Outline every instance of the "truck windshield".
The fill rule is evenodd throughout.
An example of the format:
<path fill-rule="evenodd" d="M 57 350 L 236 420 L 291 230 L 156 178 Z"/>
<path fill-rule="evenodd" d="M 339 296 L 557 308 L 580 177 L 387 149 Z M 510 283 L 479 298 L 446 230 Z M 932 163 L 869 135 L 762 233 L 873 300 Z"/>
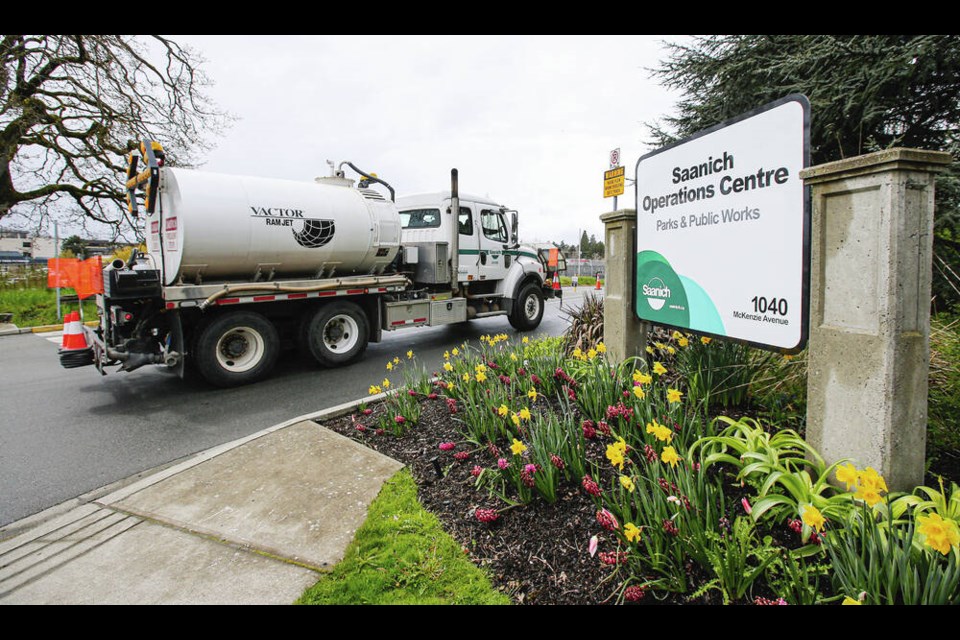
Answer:
<path fill-rule="evenodd" d="M 439 209 L 413 209 L 399 212 L 401 220 L 402 228 L 406 229 L 411 228 L 434 228 L 440 226 L 440 213 Z"/>

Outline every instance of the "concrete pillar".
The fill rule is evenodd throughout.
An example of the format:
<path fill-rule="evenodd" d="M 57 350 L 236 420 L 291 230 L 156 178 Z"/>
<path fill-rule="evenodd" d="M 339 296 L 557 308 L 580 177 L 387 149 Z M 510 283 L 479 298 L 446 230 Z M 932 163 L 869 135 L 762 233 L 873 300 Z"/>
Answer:
<path fill-rule="evenodd" d="M 637 318 L 634 311 L 634 274 L 636 226 L 636 209 L 621 209 L 603 214 L 599 217 L 605 226 L 605 249 L 606 255 L 604 305 L 604 343 L 608 350 L 608 357 L 615 361 L 621 361 L 628 357 L 645 354 L 647 325 Z"/>
<path fill-rule="evenodd" d="M 810 332 L 808 350 L 807 440 L 831 463 L 841 458 L 853 458 L 860 467 L 871 466 L 884 476 L 890 489 L 906 491 L 923 482 L 927 417 L 934 173 L 953 159 L 947 153 L 905 149 L 893 149 L 813 167 L 800 174 L 812 191 L 810 306 Z"/>

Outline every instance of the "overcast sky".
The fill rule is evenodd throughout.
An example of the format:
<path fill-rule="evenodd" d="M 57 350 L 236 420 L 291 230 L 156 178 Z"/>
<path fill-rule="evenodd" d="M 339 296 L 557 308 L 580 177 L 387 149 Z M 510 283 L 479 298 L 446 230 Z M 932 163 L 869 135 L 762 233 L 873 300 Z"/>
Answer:
<path fill-rule="evenodd" d="M 399 195 L 449 189 L 450 168 L 459 168 L 461 192 L 487 196 L 520 212 L 521 237 L 526 241 L 576 241 L 579 228 L 603 239 L 599 215 L 612 209 L 612 199 L 603 199 L 602 174 L 609 166 L 609 152 L 619 146 L 629 178 L 640 155 L 647 152 L 645 124 L 671 112 L 676 97 L 648 78 L 663 56 L 662 42 L 679 40 L 672 36 L 172 36 L 207 58 L 203 68 L 215 83 L 208 93 L 220 106 L 238 118 L 206 158 L 203 170 L 308 181 L 329 171 L 325 160 L 349 161 L 389 182 Z M 617 205 L 634 206 L 630 188 Z"/>

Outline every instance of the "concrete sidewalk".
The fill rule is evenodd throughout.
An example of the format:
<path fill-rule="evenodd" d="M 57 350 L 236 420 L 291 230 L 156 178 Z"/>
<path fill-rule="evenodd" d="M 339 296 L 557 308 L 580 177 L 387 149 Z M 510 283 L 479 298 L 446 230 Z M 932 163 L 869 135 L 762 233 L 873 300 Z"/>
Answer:
<path fill-rule="evenodd" d="M 354 402 L 280 425 L 202 453 L 93 500 L 55 508 L 0 529 L 0 604 L 290 604 L 340 559 L 385 481 L 403 466 L 398 462 L 324 428 L 309 418 L 325 419 L 351 411 Z"/>

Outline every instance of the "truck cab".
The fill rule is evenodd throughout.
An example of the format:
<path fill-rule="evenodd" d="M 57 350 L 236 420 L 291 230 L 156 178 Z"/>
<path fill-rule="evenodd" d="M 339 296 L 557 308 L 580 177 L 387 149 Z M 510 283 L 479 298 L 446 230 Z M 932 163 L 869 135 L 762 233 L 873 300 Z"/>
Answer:
<path fill-rule="evenodd" d="M 401 244 L 404 248 L 404 271 L 412 270 L 412 280 L 417 283 L 449 288 L 453 276 L 447 269 L 456 269 L 459 292 L 467 301 L 467 319 L 506 314 L 512 325 L 519 330 L 530 330 L 538 325 L 542 316 L 544 299 L 555 296 L 554 289 L 545 285 L 554 275 L 535 249 L 520 245 L 518 238 L 518 212 L 491 199 L 469 194 L 459 195 L 459 212 L 454 223 L 451 192 L 436 192 L 397 198 L 397 204 L 401 221 Z M 452 257 L 453 224 L 457 227 L 457 255 Z"/>

